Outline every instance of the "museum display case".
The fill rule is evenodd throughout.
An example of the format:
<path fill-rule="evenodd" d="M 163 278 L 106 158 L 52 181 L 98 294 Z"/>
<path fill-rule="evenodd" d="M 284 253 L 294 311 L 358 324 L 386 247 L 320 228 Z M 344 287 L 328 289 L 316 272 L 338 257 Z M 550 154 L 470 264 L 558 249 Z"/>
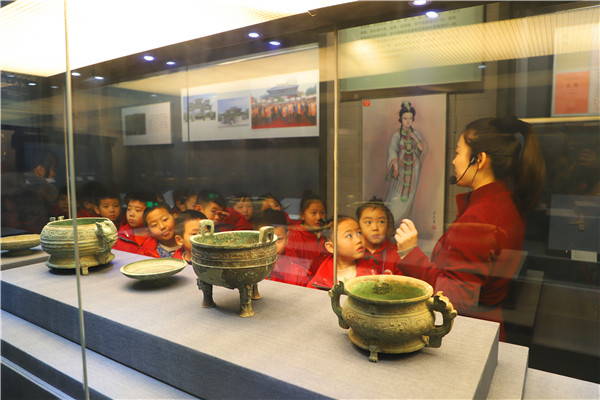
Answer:
<path fill-rule="evenodd" d="M 1 71 L 2 175 L 2 398 L 100 398 L 533 398 L 551 395 L 569 398 L 596 398 L 600 381 L 599 230 L 600 210 L 600 5 L 596 2 L 363 2 L 313 1 L 306 5 L 252 5 L 230 0 L 217 5 L 127 1 L 96 13 L 77 4 L 18 0 L 1 4 L 0 23 L 6 42 Z M 425 257 L 439 255 L 438 241 L 462 214 L 456 198 L 471 195 L 467 184 L 457 185 L 477 159 L 462 170 L 454 163 L 462 133 L 472 120 L 508 116 L 517 117 L 535 129 L 545 164 L 545 177 L 536 205 L 522 213 L 524 228 L 517 247 L 502 248 L 490 258 L 510 262 L 511 270 L 490 270 L 501 297 L 490 306 L 484 284 L 475 285 L 467 301 L 439 281 L 419 306 L 427 318 L 425 332 L 449 324 L 437 349 L 421 333 L 409 352 L 385 351 L 384 339 L 364 342 L 355 335 L 370 320 L 341 313 L 350 292 L 332 284 L 298 285 L 262 278 L 273 269 L 275 236 L 268 232 L 268 263 L 251 254 L 261 276 L 244 282 L 200 266 L 203 261 L 244 264 L 244 250 L 218 259 L 197 235 L 189 264 L 146 265 L 150 257 L 114 247 L 113 226 L 125 225 L 128 195 L 151 192 L 154 196 L 144 207 L 153 208 L 164 202 L 181 214 L 191 196 L 198 206 L 203 195 L 224 205 L 231 215 L 242 215 L 222 230 L 258 230 L 263 200 L 273 198 L 281 206 L 290 227 L 303 224 L 302 197 L 319 196 L 324 209 L 316 224 L 333 221 L 332 236 L 346 216 L 355 218 L 360 206 L 372 200 L 387 206 L 386 220 L 396 222 L 387 234 L 398 261 L 372 259 L 382 272 L 410 275 L 399 266 L 412 249 L 397 253 L 392 232 L 408 217 L 418 231 L 418 247 Z M 100 220 L 93 193 L 117 196 L 120 215 L 76 239 L 74 221 Z M 66 230 L 64 246 L 48 242 L 48 227 Z M 469 252 L 489 239 L 477 230 L 475 238 L 463 245 Z M 378 298 L 345 313 L 375 312 Z M 44 20 L 52 22 L 43 34 L 26 34 Z M 56 252 L 79 265 L 51 264 Z M 332 244 L 333 263 L 345 256 L 339 244 Z M 371 286 L 380 292 L 388 282 L 412 280 L 392 277 Z M 251 206 L 235 214 L 237 200 L 248 198 Z M 405 332 L 403 318 L 389 319 L 397 332 Z M 98 29 L 95 25 L 102 15 L 112 22 Z M 455 304 L 431 309 L 434 299 Z M 496 309 L 503 324 L 488 316 Z M 100 257 L 88 241 L 104 251 Z"/>

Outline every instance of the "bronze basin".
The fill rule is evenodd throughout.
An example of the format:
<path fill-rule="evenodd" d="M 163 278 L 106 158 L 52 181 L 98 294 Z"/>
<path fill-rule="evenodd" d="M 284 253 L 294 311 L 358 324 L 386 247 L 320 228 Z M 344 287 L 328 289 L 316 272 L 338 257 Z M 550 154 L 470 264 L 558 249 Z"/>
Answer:
<path fill-rule="evenodd" d="M 208 308 L 215 306 L 212 296 L 213 285 L 220 286 L 230 289 L 238 289 L 240 294 L 240 310 L 239 315 L 243 317 L 250 317 L 255 314 L 250 303 L 252 299 L 260 299 L 260 295 L 256 284 L 268 276 L 271 272 L 277 256 L 276 243 L 276 238 L 273 227 L 264 227 L 257 231 L 234 231 L 214 233 L 214 223 L 210 220 L 201 220 L 200 225 L 200 234 L 191 237 L 192 249 L 192 264 L 197 277 L 198 286 L 204 295 L 202 306 Z"/>

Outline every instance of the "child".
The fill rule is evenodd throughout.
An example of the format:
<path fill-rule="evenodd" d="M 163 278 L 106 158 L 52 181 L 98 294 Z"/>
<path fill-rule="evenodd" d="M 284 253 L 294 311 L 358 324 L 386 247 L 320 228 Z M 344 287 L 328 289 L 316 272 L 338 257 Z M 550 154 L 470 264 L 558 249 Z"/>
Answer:
<path fill-rule="evenodd" d="M 148 207 L 144 210 L 143 216 L 146 227 L 148 228 L 151 239 L 144 242 L 140 249 L 139 254 L 157 258 L 168 258 L 173 257 L 175 253 L 179 248 L 175 239 L 175 220 L 170 208 L 166 203 L 158 203 L 156 206 Z"/>
<path fill-rule="evenodd" d="M 185 210 L 177 215 L 175 219 L 175 241 L 180 248 L 174 253 L 174 258 L 182 259 L 191 265 L 192 243 L 191 245 L 190 237 L 199 234 L 199 225 L 201 220 L 206 218 L 201 212 L 194 210 Z"/>
<path fill-rule="evenodd" d="M 97 217 L 98 215 L 95 210 L 97 193 L 105 189 L 102 184 L 96 181 L 90 181 L 83 185 L 77 197 L 78 205 L 79 207 L 77 213 L 77 218 L 90 217 Z"/>
<path fill-rule="evenodd" d="M 118 231 L 117 241 L 113 249 L 134 253 L 138 253 L 146 241 L 150 239 L 149 233 L 144 221 L 143 214 L 146 208 L 156 205 L 156 196 L 150 192 L 145 192 L 140 191 L 130 193 L 126 199 L 127 208 L 126 211 L 126 223 Z"/>
<path fill-rule="evenodd" d="M 196 206 L 197 198 L 197 194 L 192 192 L 188 189 L 180 189 L 173 192 L 173 200 L 174 206 L 173 210 L 175 215 L 181 212 L 188 210 L 194 210 Z"/>
<path fill-rule="evenodd" d="M 365 244 L 365 260 L 369 261 L 378 274 L 395 274 L 399 273 L 397 266 L 400 262 L 400 258 L 397 251 L 397 246 L 391 240 L 393 232 L 394 222 L 393 217 L 389 209 L 385 206 L 381 200 L 374 198 L 358 207 L 356 214 Z"/>
<path fill-rule="evenodd" d="M 297 220 L 291 220 L 287 212 L 283 208 L 280 201 L 271 193 L 267 193 L 260 196 L 260 210 L 263 211 L 267 209 L 280 210 L 285 214 L 288 225 L 293 224 L 297 224 L 300 222 Z"/>
<path fill-rule="evenodd" d="M 353 218 L 345 216 L 339 216 L 337 226 L 337 281 L 345 281 L 361 275 L 372 275 L 376 273 L 364 259 L 364 246 L 362 237 L 358 223 Z M 327 225 L 323 232 L 325 239 L 325 247 L 330 254 L 321 264 L 317 272 L 308 283 L 307 287 L 309 287 L 329 290 L 335 283 L 333 277 L 333 254 L 334 250 L 333 237 L 333 221 Z"/>
<path fill-rule="evenodd" d="M 275 235 L 277 236 L 277 260 L 270 276 L 270 279 L 275 281 L 304 286 L 308 283 L 309 277 L 309 269 L 295 262 L 293 258 L 289 254 L 286 247 L 288 242 L 287 221 L 285 214 L 280 210 L 267 209 L 258 213 L 255 217 L 255 229 L 259 229 L 264 226 L 273 226 Z"/>
<path fill-rule="evenodd" d="M 252 230 L 253 226 L 238 212 L 226 206 L 225 201 L 221 195 L 213 191 L 204 190 L 198 193 L 197 200 L 196 210 L 201 212 L 205 215 L 207 219 L 212 219 L 215 223 L 215 231 L 248 230 Z"/>
<path fill-rule="evenodd" d="M 105 189 L 98 192 L 96 196 L 95 211 L 100 217 L 107 218 L 113 222 L 118 230 L 121 226 L 125 224 L 125 219 L 121 211 L 121 202 L 119 193 L 113 190 Z"/>
<path fill-rule="evenodd" d="M 68 198 L 67 187 L 63 186 L 59 191 L 59 195 L 57 199 L 56 203 L 52 204 L 51 209 L 52 216 L 56 217 L 63 216 L 66 218 L 68 218 L 70 214 Z"/>
<path fill-rule="evenodd" d="M 294 256 L 297 262 L 309 269 L 311 277 L 315 272 L 320 263 L 313 262 L 321 255 L 326 252 L 324 246 L 324 240 L 321 235 L 322 222 L 326 215 L 325 206 L 322 200 L 318 196 L 308 193 L 301 201 L 299 214 L 301 218 L 301 223 L 289 230 L 288 245 L 290 249 L 290 254 Z M 311 265 L 316 266 L 311 269 Z"/>
<path fill-rule="evenodd" d="M 238 193 L 229 199 L 229 204 L 232 209 L 238 212 L 250 223 L 252 223 L 253 214 L 254 208 L 252 198 L 246 193 Z"/>

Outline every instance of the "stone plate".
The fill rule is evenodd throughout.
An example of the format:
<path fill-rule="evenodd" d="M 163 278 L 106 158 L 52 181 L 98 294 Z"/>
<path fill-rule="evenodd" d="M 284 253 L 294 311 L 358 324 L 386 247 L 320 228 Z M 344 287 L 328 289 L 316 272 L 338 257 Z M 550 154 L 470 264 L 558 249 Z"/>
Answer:
<path fill-rule="evenodd" d="M 154 283 L 165 281 L 171 276 L 179 272 L 185 268 L 187 264 L 185 260 L 170 258 L 158 258 L 134 262 L 123 266 L 120 270 L 127 277 L 144 281 L 151 281 Z"/>
<path fill-rule="evenodd" d="M 24 255 L 32 253 L 31 248 L 40 245 L 40 234 L 26 234 L 24 235 L 20 235 L 14 236 L 4 237 L 0 239 L 0 246 L 1 250 L 7 250 L 9 255 L 13 256 Z"/>

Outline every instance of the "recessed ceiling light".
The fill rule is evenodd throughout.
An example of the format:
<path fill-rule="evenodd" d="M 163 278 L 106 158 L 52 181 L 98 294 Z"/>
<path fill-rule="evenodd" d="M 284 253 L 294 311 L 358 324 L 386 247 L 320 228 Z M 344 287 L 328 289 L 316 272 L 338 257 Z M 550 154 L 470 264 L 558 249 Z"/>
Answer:
<path fill-rule="evenodd" d="M 56 89 L 59 87 L 55 85 L 52 85 L 51 87 L 52 89 Z"/>
<path fill-rule="evenodd" d="M 99 80 L 104 80 L 104 77 L 100 76 L 94 76 L 94 79 Z"/>
<path fill-rule="evenodd" d="M 425 0 L 416 0 L 411 3 L 415 6 L 421 6 L 427 4 L 427 1 Z"/>
<path fill-rule="evenodd" d="M 248 33 L 248 35 L 250 38 L 257 38 L 261 36 L 258 32 L 252 32 Z"/>
<path fill-rule="evenodd" d="M 281 42 L 274 40 L 273 40 L 268 43 L 271 45 L 276 46 L 280 46 L 281 44 Z"/>
<path fill-rule="evenodd" d="M 73 76 L 77 76 L 75 77 L 81 76 L 81 73 L 77 72 L 72 72 L 71 75 Z"/>
<path fill-rule="evenodd" d="M 156 58 L 155 57 L 150 55 L 146 55 L 142 58 L 144 58 L 144 60 L 148 61 L 152 61 Z"/>
<path fill-rule="evenodd" d="M 167 60 L 166 65 L 171 65 L 169 66 L 176 65 L 176 62 L 174 61 L 168 61 Z"/>
<path fill-rule="evenodd" d="M 433 19 L 438 18 L 438 16 L 439 16 L 437 12 L 433 11 L 427 11 L 425 15 L 430 18 Z"/>
<path fill-rule="evenodd" d="M 31 82 L 29 82 L 28 85 L 31 86 L 35 86 L 38 84 Z"/>

